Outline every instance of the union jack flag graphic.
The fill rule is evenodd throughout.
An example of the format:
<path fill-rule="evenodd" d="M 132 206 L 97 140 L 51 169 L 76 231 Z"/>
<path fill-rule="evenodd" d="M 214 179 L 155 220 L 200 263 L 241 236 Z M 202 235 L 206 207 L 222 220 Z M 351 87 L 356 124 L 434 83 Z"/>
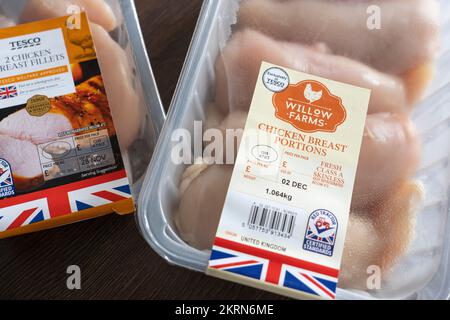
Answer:
<path fill-rule="evenodd" d="M 0 232 L 13 229 L 32 224 L 46 220 L 50 218 L 50 213 L 47 200 L 46 198 L 42 198 L 24 203 L 15 205 L 5 208 L 0 209 Z"/>
<path fill-rule="evenodd" d="M 10 86 L 0 87 L 0 98 L 1 100 L 11 98 L 17 97 L 18 95 L 17 87 L 13 85 L 14 86 Z"/>
<path fill-rule="evenodd" d="M 72 212 L 76 212 L 87 209 L 124 200 L 131 198 L 131 192 L 127 177 L 110 182 L 76 190 L 68 193 L 71 208 Z"/>
<path fill-rule="evenodd" d="M 0 201 L 0 232 L 6 231 L 58 217 L 78 212 L 87 209 L 117 202 L 123 200 L 130 199 L 132 196 L 125 170 L 122 170 L 117 172 L 49 189 L 5 199 Z"/>
<path fill-rule="evenodd" d="M 338 270 L 279 254 L 220 238 L 216 238 L 209 263 L 209 268 L 265 282 L 282 287 L 287 288 L 325 299 L 335 299 L 336 295 L 338 275 Z"/>

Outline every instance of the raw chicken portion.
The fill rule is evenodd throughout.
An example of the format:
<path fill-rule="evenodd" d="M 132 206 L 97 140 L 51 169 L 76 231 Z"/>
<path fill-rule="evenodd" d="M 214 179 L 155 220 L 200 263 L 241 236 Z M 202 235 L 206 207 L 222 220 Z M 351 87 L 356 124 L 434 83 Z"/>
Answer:
<path fill-rule="evenodd" d="M 212 129 L 217 128 L 219 127 L 221 123 L 224 119 L 224 115 L 218 109 L 214 103 L 210 103 L 206 109 L 206 118 L 204 122 L 203 123 L 203 130 L 205 131 L 212 128 Z"/>
<path fill-rule="evenodd" d="M 185 190 L 181 195 L 179 210 L 175 218 L 175 223 L 183 239 L 195 248 L 202 250 L 210 250 L 212 246 L 227 192 L 233 170 L 233 166 L 229 165 L 220 165 L 206 166 L 203 164 L 196 164 L 189 168 L 181 184 L 181 191 Z"/>
<path fill-rule="evenodd" d="M 133 72 L 124 50 L 114 41 L 104 29 L 95 24 L 91 24 L 91 29 L 95 44 L 99 65 L 100 65 L 108 99 L 117 132 L 118 140 L 123 151 L 127 150 L 130 145 L 137 139 L 144 120 L 145 111 L 139 100 L 138 94 L 132 84 L 132 78 Z"/>
<path fill-rule="evenodd" d="M 367 267 L 373 265 L 379 266 L 384 277 L 392 267 L 405 252 L 412 238 L 414 226 L 415 208 L 421 197 L 421 190 L 415 183 L 407 182 L 402 185 L 386 199 L 381 206 L 371 209 L 351 212 L 343 258 L 340 282 L 340 287 L 364 287 L 367 276 Z M 181 199 L 178 211 L 175 217 L 175 223 L 181 237 L 185 241 L 190 245 L 201 250 L 210 250 L 213 244 L 234 166 L 226 165 L 217 165 L 207 166 L 203 164 L 197 164 L 188 168 L 183 176 L 180 188 Z"/>
<path fill-rule="evenodd" d="M 405 84 L 406 89 L 408 98 L 408 104 L 412 105 L 421 100 L 423 97 L 430 83 L 435 75 L 435 63 L 432 61 L 428 61 L 414 68 L 402 75 L 402 78 Z"/>
<path fill-rule="evenodd" d="M 234 164 L 240 144 L 248 113 L 243 111 L 231 112 L 220 124 L 213 128 L 220 130 L 223 139 L 219 144 L 214 140 L 210 143 L 205 143 L 204 155 L 209 156 L 214 160 L 214 163 L 220 164 L 218 163 Z M 207 117 L 206 122 L 211 124 L 212 120 Z M 232 148 L 233 152 L 227 152 Z M 217 138 L 215 131 L 214 139 Z"/>
<path fill-rule="evenodd" d="M 388 112 L 399 113 L 408 111 L 405 89 L 402 81 L 397 78 L 379 72 L 351 59 L 327 53 L 324 46 L 307 47 L 297 44 L 277 41 L 256 31 L 246 30 L 235 33 L 224 49 L 216 64 L 216 104 L 225 114 L 230 110 L 241 110 L 245 111 L 249 109 L 262 60 L 268 62 L 329 79 L 373 90 L 369 106 L 369 113 L 382 112 Z"/>
<path fill-rule="evenodd" d="M 415 218 L 418 206 L 423 196 L 422 186 L 413 182 L 405 182 L 387 198 L 368 213 L 364 210 L 351 212 L 342 261 L 339 283 L 340 287 L 367 290 L 368 267 L 375 266 L 380 267 L 381 277 L 386 277 L 393 267 L 406 252 L 414 236 L 415 224 Z"/>
<path fill-rule="evenodd" d="M 439 6 L 436 0 L 403 0 L 346 1 L 300 0 L 277 1 L 273 0 L 246 0 L 241 3 L 239 14 L 239 26 L 243 28 L 253 28 L 281 40 L 293 41 L 309 44 L 324 42 L 334 53 L 356 59 L 371 65 L 380 70 L 395 74 L 402 74 L 421 64 L 433 59 L 438 48 L 438 40 Z M 366 26 L 370 17 L 367 11 L 369 4 L 379 6 L 381 14 L 381 29 L 372 30 Z M 272 50 L 279 51 L 278 47 L 271 47 Z"/>
<path fill-rule="evenodd" d="M 44 182 L 42 171 L 40 167 L 40 162 L 37 147 L 30 142 L 16 139 L 4 135 L 0 135 L 0 157 L 8 161 L 11 166 L 11 170 L 13 174 L 14 184 L 17 191 L 30 190 L 36 188 Z"/>
<path fill-rule="evenodd" d="M 354 189 L 352 207 L 356 209 L 366 208 L 380 201 L 387 194 L 399 186 L 398 184 L 412 177 L 419 163 L 420 157 L 420 142 L 413 124 L 408 117 L 401 115 L 394 115 L 386 113 L 368 114 L 365 128 Z M 211 151 L 212 147 L 206 147 L 204 154 L 213 156 L 217 163 L 233 164 L 236 157 L 242 130 L 235 131 L 239 138 L 235 140 L 233 153 L 227 155 L 230 145 L 223 143 L 225 156 L 219 149 L 217 153 Z M 219 127 L 225 137 L 225 129 L 243 129 L 247 119 L 247 112 L 237 111 L 229 114 Z"/>
<path fill-rule="evenodd" d="M 99 77 L 94 77 L 83 83 L 77 86 L 75 94 L 50 99 L 51 107 L 50 111 L 44 115 L 40 117 L 31 116 L 24 108 L 3 119 L 0 123 L 0 134 L 8 135 L 17 139 L 26 140 L 36 144 L 41 144 L 56 140 L 59 138 L 58 134 L 64 132 L 87 127 L 97 124 L 105 124 L 110 136 L 115 135 L 116 132 L 113 125 L 102 79 Z"/>
<path fill-rule="evenodd" d="M 389 193 L 402 182 L 413 176 L 419 164 L 421 149 L 419 138 L 412 122 L 408 117 L 401 115 L 393 115 L 385 113 L 368 115 L 366 123 L 358 166 L 352 202 L 352 206 L 356 208 L 364 208 L 380 201 L 384 195 Z"/>
<path fill-rule="evenodd" d="M 13 21 L 10 19 L 2 15 L 0 15 L 0 28 L 3 28 L 10 27 L 15 25 L 14 21 Z"/>
<path fill-rule="evenodd" d="M 85 10 L 91 22 L 98 24 L 107 30 L 110 31 L 117 27 L 117 20 L 110 6 L 103 0 L 29 0 L 23 10 L 19 19 L 23 23 L 47 19 L 64 16 L 71 14 L 67 12 L 67 8 L 71 5 L 79 6 L 83 10 Z"/>

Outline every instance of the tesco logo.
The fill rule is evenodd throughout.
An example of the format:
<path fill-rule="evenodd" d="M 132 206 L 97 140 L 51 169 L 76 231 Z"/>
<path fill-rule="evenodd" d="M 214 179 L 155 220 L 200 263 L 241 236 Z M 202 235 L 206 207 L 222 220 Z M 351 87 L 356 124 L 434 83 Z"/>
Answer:
<path fill-rule="evenodd" d="M 17 50 L 32 47 L 41 45 L 41 38 L 39 37 L 36 37 L 32 38 L 22 40 L 14 41 L 13 41 L 9 43 L 11 46 L 11 50 Z"/>

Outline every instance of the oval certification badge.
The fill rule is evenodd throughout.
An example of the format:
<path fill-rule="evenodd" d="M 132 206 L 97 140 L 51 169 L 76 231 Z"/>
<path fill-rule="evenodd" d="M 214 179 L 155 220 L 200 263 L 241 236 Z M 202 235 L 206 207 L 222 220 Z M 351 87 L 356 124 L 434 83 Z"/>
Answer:
<path fill-rule="evenodd" d="M 289 86 L 290 82 L 289 76 L 286 71 L 278 67 L 274 67 L 267 69 L 264 73 L 262 79 L 263 79 L 263 83 L 267 89 L 273 92 L 281 92 L 283 91 Z"/>

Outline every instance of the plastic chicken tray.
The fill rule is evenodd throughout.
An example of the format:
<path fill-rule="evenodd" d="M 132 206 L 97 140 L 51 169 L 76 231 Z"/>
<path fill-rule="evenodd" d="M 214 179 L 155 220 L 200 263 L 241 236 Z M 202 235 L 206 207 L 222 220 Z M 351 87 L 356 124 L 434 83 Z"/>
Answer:
<path fill-rule="evenodd" d="M 276 51 L 270 59 L 276 60 L 294 45 L 313 45 L 313 61 L 320 61 L 321 55 L 334 54 L 348 56 L 344 63 L 355 64 L 355 59 L 371 66 L 371 72 L 359 62 L 354 76 L 375 76 L 375 81 L 386 82 L 392 96 L 384 96 L 373 87 L 373 97 L 385 101 L 378 106 L 403 107 L 396 99 L 398 93 L 395 84 L 405 66 L 419 56 L 400 58 L 410 43 L 416 46 L 411 52 L 417 50 L 437 60 L 432 83 L 428 85 L 431 75 L 429 64 L 409 75 L 414 79 L 408 100 L 416 101 L 407 121 L 412 121 L 421 144 L 420 162 L 410 175 L 420 199 L 413 215 L 385 221 L 388 228 L 378 236 L 364 233 L 364 227 L 353 229 L 362 233 L 363 240 L 352 242 L 352 236 L 359 234 L 349 227 L 348 244 L 353 251 L 353 258 L 344 257 L 343 272 L 351 276 L 338 283 L 337 299 L 446 299 L 450 293 L 450 279 L 448 269 L 450 261 L 449 189 L 450 173 L 449 165 L 450 77 L 447 71 L 450 65 L 450 3 L 440 0 L 440 11 L 435 1 L 369 1 L 381 7 L 381 17 L 386 14 L 383 36 L 406 40 L 399 48 L 393 41 L 367 37 L 368 43 L 362 41 L 367 33 L 365 23 L 367 5 L 362 0 L 356 4 L 344 1 L 274 0 L 216 1 L 205 1 L 185 65 L 153 160 L 147 174 L 139 201 L 138 219 L 142 234 L 153 249 L 170 263 L 201 272 L 206 272 L 211 252 L 207 247 L 199 245 L 203 234 L 214 235 L 209 217 L 218 209 L 214 201 L 223 201 L 223 197 L 213 194 L 219 188 L 226 188 L 223 172 L 217 169 L 215 176 L 199 164 L 198 170 L 169 161 L 173 149 L 179 141 L 173 141 L 172 132 L 177 129 L 186 129 L 194 135 L 194 121 L 205 121 L 214 125 L 215 105 L 240 99 L 240 86 L 247 88 L 254 84 L 242 81 L 248 66 L 262 55 L 270 56 L 271 44 L 278 40 L 284 50 Z M 385 253 L 402 247 L 383 279 L 380 290 L 367 289 L 352 277 L 352 263 L 357 267 L 359 262 L 379 249 Z M 375 171 L 367 173 L 388 180 L 387 171 L 396 177 L 401 172 L 389 171 L 395 164 L 390 162 L 389 152 L 394 153 L 399 157 L 412 157 L 410 148 L 401 146 L 397 149 L 381 149 L 385 154 L 375 160 Z M 232 67 L 233 58 L 242 58 L 240 66 L 225 75 L 225 85 L 230 87 L 228 95 L 215 96 L 215 81 L 224 76 L 216 62 L 222 55 L 225 67 Z M 333 64 L 333 56 L 328 56 L 330 68 L 311 68 L 310 73 L 319 72 L 319 76 L 330 77 L 334 67 L 339 68 L 339 64 Z M 351 15 L 362 9 L 360 5 L 366 5 L 363 9 L 364 26 L 360 29 L 353 24 Z M 439 45 L 423 43 L 430 35 L 428 27 L 432 28 L 431 37 L 437 37 L 435 33 L 438 21 L 440 25 Z M 316 20 L 327 32 L 314 32 L 314 25 L 299 32 L 304 23 L 314 24 Z M 398 209 L 398 214 L 408 214 L 409 202 Z M 369 245 L 371 239 L 378 239 L 373 243 L 375 249 L 358 250 Z M 407 170 L 408 161 L 397 167 L 398 171 Z M 280 58 L 281 62 L 267 61 L 282 65 L 291 63 Z M 417 96 L 424 87 L 428 88 L 421 99 Z M 406 83 L 411 84 L 407 73 L 402 75 Z M 319 17 L 313 15 L 326 10 L 330 12 Z M 405 9 L 406 18 L 393 18 L 397 14 L 402 15 Z M 403 235 L 408 238 L 406 246 L 401 243 Z M 337 80 L 344 82 L 354 81 L 345 77 Z M 367 55 L 366 46 L 372 50 L 373 56 Z M 394 35 L 392 30 L 409 33 Z M 366 79 L 357 80 L 364 87 Z M 189 191 L 189 184 L 199 189 Z M 190 211 L 180 205 L 180 201 L 189 207 Z M 343 19 L 341 14 L 349 14 L 348 19 Z M 383 238 L 390 239 L 392 243 L 386 243 Z M 338 8 L 349 5 L 353 8 Z"/>

